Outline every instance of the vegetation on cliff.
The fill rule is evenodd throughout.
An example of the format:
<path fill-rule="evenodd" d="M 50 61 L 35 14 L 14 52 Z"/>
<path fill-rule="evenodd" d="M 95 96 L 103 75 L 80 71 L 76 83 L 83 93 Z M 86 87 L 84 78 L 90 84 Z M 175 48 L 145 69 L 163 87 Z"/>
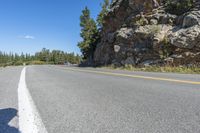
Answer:
<path fill-rule="evenodd" d="M 108 13 L 109 7 L 110 5 L 109 0 L 104 0 L 104 3 L 101 4 L 101 7 L 102 9 L 99 14 L 97 18 L 97 25 L 100 27 L 98 28 L 103 28 L 104 20 L 105 15 Z"/>
<path fill-rule="evenodd" d="M 193 7 L 194 7 L 194 0 L 166 0 L 166 9 L 169 13 L 173 14 L 180 15 L 188 11 Z"/>
<path fill-rule="evenodd" d="M 90 64 L 97 65 L 110 65 L 121 66 L 130 65 L 138 67 L 149 66 L 183 66 L 187 67 L 196 66 L 196 67 L 200 66 L 200 39 L 200 2 L 196 0 L 165 0 L 167 1 L 159 0 L 113 0 L 110 6 L 106 0 L 105 0 L 101 11 L 97 20 L 102 20 L 97 22 L 95 27 L 100 28 L 96 37 L 84 39 L 88 42 L 92 42 L 92 50 L 84 57 Z M 97 39 L 94 41 L 91 39 Z M 91 46 L 90 44 L 85 46 Z"/>
<path fill-rule="evenodd" d="M 78 43 L 78 47 L 79 47 L 82 53 L 84 61 L 92 62 L 95 49 L 96 49 L 96 46 L 99 41 L 100 37 L 100 32 L 103 26 L 104 20 L 105 15 L 108 13 L 109 4 L 109 0 L 104 0 L 104 3 L 101 4 L 102 9 L 99 14 L 96 21 L 90 17 L 90 11 L 86 6 L 82 13 L 80 17 L 80 23 L 81 31 L 80 35 L 82 39 L 82 41 Z"/>

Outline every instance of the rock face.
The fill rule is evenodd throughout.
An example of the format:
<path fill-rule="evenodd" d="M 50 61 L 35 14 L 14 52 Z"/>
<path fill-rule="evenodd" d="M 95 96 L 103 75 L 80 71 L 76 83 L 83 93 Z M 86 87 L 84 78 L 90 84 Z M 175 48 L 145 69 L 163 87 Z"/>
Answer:
<path fill-rule="evenodd" d="M 173 15 L 166 12 L 164 7 L 164 3 L 153 0 L 113 0 L 110 11 L 105 18 L 105 22 L 101 34 L 101 42 L 97 45 L 96 50 L 94 54 L 94 63 L 97 65 L 104 65 L 113 64 L 118 66 L 127 64 L 139 66 L 160 65 L 171 65 L 176 66 L 181 65 L 192 66 L 190 65 L 200 66 L 200 9 L 195 8 L 194 10 L 189 11 L 184 14 L 180 16 Z"/>

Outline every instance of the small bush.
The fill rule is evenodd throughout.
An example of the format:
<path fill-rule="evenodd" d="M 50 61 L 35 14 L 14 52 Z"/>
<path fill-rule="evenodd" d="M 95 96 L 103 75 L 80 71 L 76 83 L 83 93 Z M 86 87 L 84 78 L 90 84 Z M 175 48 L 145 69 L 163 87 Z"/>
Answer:
<path fill-rule="evenodd" d="M 169 41 L 166 36 L 165 38 L 164 36 L 163 42 L 162 40 L 161 45 L 159 53 L 160 53 L 160 57 L 163 59 L 169 57 L 171 50 Z"/>
<path fill-rule="evenodd" d="M 133 70 L 133 65 L 129 65 L 127 64 L 123 67 L 127 70 Z"/>
<path fill-rule="evenodd" d="M 3 63 L 1 65 L 0 63 L 0 67 L 7 67 L 7 65 Z"/>
<path fill-rule="evenodd" d="M 29 62 L 30 65 L 42 65 L 47 64 L 45 62 L 36 60 L 34 61 Z"/>
<path fill-rule="evenodd" d="M 143 17 L 141 18 L 134 23 L 139 26 L 143 26 L 148 24 L 148 20 Z"/>
<path fill-rule="evenodd" d="M 150 33 L 154 35 L 155 34 L 159 33 L 161 30 L 161 26 L 159 25 L 152 25 L 152 26 L 149 30 Z"/>
<path fill-rule="evenodd" d="M 22 61 L 17 61 L 16 63 L 15 61 L 13 65 L 18 66 L 23 65 L 24 62 Z"/>
<path fill-rule="evenodd" d="M 180 15 L 183 14 L 191 9 L 194 5 L 194 4 L 193 0 L 166 0 L 166 11 L 172 14 Z"/>

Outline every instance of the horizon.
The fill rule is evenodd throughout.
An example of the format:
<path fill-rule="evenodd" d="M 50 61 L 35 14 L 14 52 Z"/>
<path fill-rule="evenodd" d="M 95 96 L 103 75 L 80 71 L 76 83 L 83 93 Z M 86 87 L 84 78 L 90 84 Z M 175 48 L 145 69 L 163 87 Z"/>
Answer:
<path fill-rule="evenodd" d="M 23 0 L 16 1 L 12 0 L 2 0 L 0 3 L 0 18 L 1 18 L 0 25 L 1 30 L 0 33 L 0 51 L 8 53 L 17 53 L 19 54 L 24 53 L 28 53 L 32 55 L 40 51 L 44 48 L 51 50 L 60 50 L 69 53 L 73 52 L 80 55 L 81 53 L 77 45 L 79 41 L 81 41 L 80 33 L 79 18 L 84 7 L 87 5 L 91 12 L 91 17 L 96 20 L 96 18 L 101 8 L 100 4 L 103 0 L 94 1 L 72 0 L 67 1 L 61 0 L 42 0 L 44 1 L 36 0 L 31 0 L 27 1 Z M 77 6 L 70 6 L 75 4 Z"/>

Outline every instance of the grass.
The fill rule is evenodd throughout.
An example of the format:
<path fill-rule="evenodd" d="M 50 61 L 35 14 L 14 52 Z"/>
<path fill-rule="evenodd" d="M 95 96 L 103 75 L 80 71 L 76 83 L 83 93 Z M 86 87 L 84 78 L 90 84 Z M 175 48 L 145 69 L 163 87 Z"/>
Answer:
<path fill-rule="evenodd" d="M 200 68 L 198 67 L 179 67 L 163 66 L 164 67 L 156 66 L 140 67 L 135 67 L 131 65 L 127 65 L 122 67 L 116 67 L 112 65 L 111 66 L 107 66 L 103 68 L 115 69 L 120 70 L 137 71 L 152 72 L 157 72 L 170 73 L 174 73 L 189 74 L 200 74 Z"/>
<path fill-rule="evenodd" d="M 178 67 L 166 66 L 160 67 L 162 66 L 156 66 L 140 67 L 135 67 L 131 65 L 126 65 L 122 67 L 117 67 L 113 65 L 108 65 L 110 66 L 105 66 L 100 68 L 105 68 L 119 70 L 137 71 L 152 72 L 157 72 L 170 73 L 174 73 L 191 74 L 200 74 L 200 67 Z M 40 61 L 36 61 L 38 60 L 34 61 L 26 62 L 25 61 L 26 65 L 43 65 L 48 64 L 48 63 Z M 19 63 L 13 64 L 11 66 L 10 62 L 9 64 L 0 64 L 0 67 L 14 66 L 23 65 L 23 63 Z"/>
<path fill-rule="evenodd" d="M 35 60 L 33 61 L 28 61 L 24 62 L 22 61 L 12 62 L 0 64 L 0 67 L 15 66 L 21 66 L 25 64 L 26 65 L 43 65 L 48 64 L 48 63 L 41 61 Z"/>
<path fill-rule="evenodd" d="M 41 61 L 36 60 L 32 61 L 26 62 L 26 65 L 44 65 L 48 63 Z"/>

